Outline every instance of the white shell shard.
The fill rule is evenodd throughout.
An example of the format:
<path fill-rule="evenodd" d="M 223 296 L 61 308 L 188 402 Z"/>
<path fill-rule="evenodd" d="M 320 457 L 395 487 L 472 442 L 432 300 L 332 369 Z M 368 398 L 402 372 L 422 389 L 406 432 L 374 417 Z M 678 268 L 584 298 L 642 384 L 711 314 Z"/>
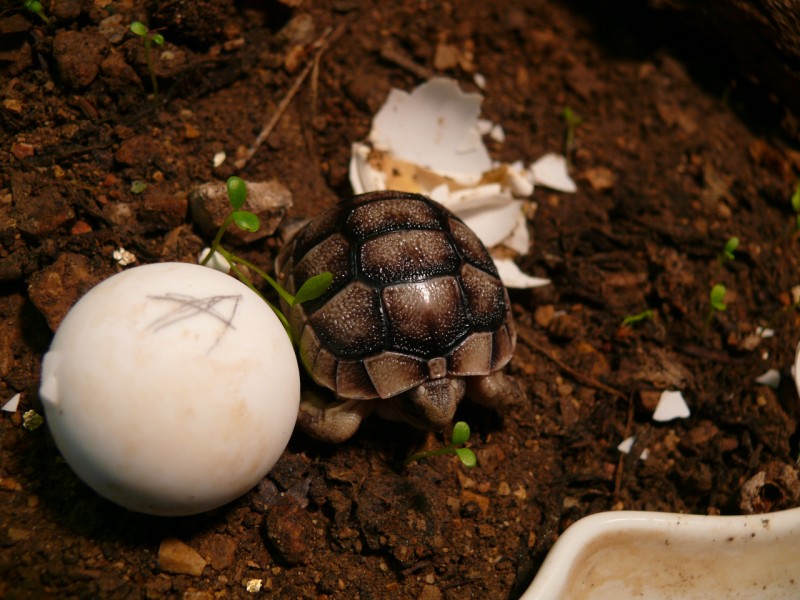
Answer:
<path fill-rule="evenodd" d="M 493 258 L 494 262 L 502 281 L 507 287 L 516 288 L 528 288 L 544 286 L 551 283 L 549 279 L 535 277 L 528 275 L 521 271 L 514 261 L 509 258 L 501 258 L 503 259 Z"/>
<path fill-rule="evenodd" d="M 478 176 L 491 168 L 491 160 L 482 142 L 477 124 L 482 99 L 481 95 L 462 92 L 454 80 L 443 78 L 434 78 L 422 84 L 410 93 L 395 89 L 391 90 L 387 101 L 375 116 L 369 138 L 377 149 L 392 152 L 396 157 L 444 174 L 466 174 Z"/>
<path fill-rule="evenodd" d="M 205 247 L 198 256 L 198 264 L 211 268 L 226 274 L 230 274 L 231 266 L 227 259 L 218 252 L 215 252 L 214 254 L 205 265 L 202 265 L 203 262 L 210 252 L 211 248 Z"/>
<path fill-rule="evenodd" d="M 775 369 L 769 369 L 761 375 L 755 379 L 755 382 L 761 385 L 764 385 L 776 389 L 780 386 L 780 372 Z"/>
<path fill-rule="evenodd" d="M 221 166 L 225 161 L 227 157 L 224 151 L 219 152 L 215 153 L 212 159 L 212 164 L 214 168 Z"/>
<path fill-rule="evenodd" d="M 679 391 L 663 391 L 652 417 L 653 420 L 659 422 L 667 422 L 677 418 L 687 418 L 691 415 L 690 410 L 681 392 Z"/>
<path fill-rule="evenodd" d="M 635 441 L 635 436 L 630 436 L 621 442 L 617 447 L 618 451 L 626 455 L 630 453 L 632 449 L 633 445 Z M 649 449 L 644 449 L 638 458 L 641 460 L 646 460 L 649 456 Z"/>
<path fill-rule="evenodd" d="M 12 413 L 17 411 L 19 403 L 22 395 L 18 393 L 13 396 L 3 405 L 1 410 L 6 412 L 10 412 Z"/>
<path fill-rule="evenodd" d="M 774 337 L 775 333 L 774 329 L 757 326 L 756 332 L 762 339 L 766 339 Z"/>
<path fill-rule="evenodd" d="M 510 203 L 499 201 L 493 206 L 485 205 L 471 209 L 454 210 L 461 218 L 478 236 L 487 248 L 502 244 L 510 237 L 521 220 L 524 225 L 524 218 L 521 211 L 521 202 L 515 201 Z M 497 200 L 501 200 L 502 196 L 494 196 Z M 445 206 L 450 207 L 447 202 Z"/>
<path fill-rule="evenodd" d="M 564 156 L 553 153 L 548 153 L 536 161 L 530 168 L 535 183 L 555 190 L 569 193 L 573 193 L 577 191 L 577 186 L 568 173 L 566 160 Z"/>
<path fill-rule="evenodd" d="M 352 144 L 349 174 L 354 193 L 359 194 L 375 191 L 396 190 L 426 195 L 450 209 L 467 223 L 490 250 L 500 246 L 525 255 L 531 247 L 526 216 L 521 199 L 533 195 L 537 171 L 519 161 L 509 164 L 493 162 L 482 140 L 484 134 L 501 143 L 506 139 L 502 126 L 480 117 L 481 94 L 463 92 L 456 81 L 445 78 L 433 78 L 410 92 L 392 90 L 383 106 L 377 113 L 367 142 Z M 542 163 L 540 175 L 546 183 L 555 189 L 575 190 L 575 185 L 566 173 L 564 158 L 560 174 L 549 159 Z M 515 265 L 504 270 L 511 278 L 500 275 L 507 287 L 528 287 L 546 284 L 550 281 L 526 276 Z"/>
<path fill-rule="evenodd" d="M 796 352 L 795 363 L 792 367 L 792 375 L 795 381 L 799 396 L 800 394 L 800 343 L 799 341 Z"/>

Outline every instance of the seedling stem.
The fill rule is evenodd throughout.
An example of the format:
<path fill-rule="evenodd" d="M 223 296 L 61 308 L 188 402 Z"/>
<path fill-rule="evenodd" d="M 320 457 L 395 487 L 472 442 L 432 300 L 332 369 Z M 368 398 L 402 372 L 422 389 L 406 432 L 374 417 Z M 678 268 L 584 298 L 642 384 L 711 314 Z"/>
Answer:
<path fill-rule="evenodd" d="M 332 282 L 332 273 L 324 272 L 307 279 L 294 296 L 285 290 L 278 282 L 254 264 L 226 250 L 221 244 L 222 236 L 232 224 L 245 231 L 256 232 L 260 227 L 260 222 L 256 214 L 242 209 L 246 201 L 246 184 L 240 177 L 232 176 L 226 182 L 227 193 L 232 210 L 226 217 L 216 234 L 209 251 L 200 264 L 207 265 L 214 253 L 218 253 L 231 265 L 231 269 L 238 279 L 257 294 L 276 314 L 291 338 L 291 330 L 287 319 L 284 314 L 261 293 L 239 267 L 247 267 L 267 282 L 290 307 L 318 298 L 325 292 Z"/>
<path fill-rule="evenodd" d="M 464 447 L 470 436 L 470 429 L 468 424 L 463 421 L 459 421 L 454 425 L 451 437 L 451 443 L 439 449 L 412 454 L 404 462 L 404 467 L 411 463 L 411 462 L 437 455 L 454 454 L 458 456 L 464 466 L 471 468 L 477 465 L 477 459 L 475 454 L 470 448 Z"/>
<path fill-rule="evenodd" d="M 50 19 L 45 15 L 42 4 L 37 0 L 25 0 L 23 4 L 26 9 L 30 12 L 36 14 L 45 24 L 50 25 Z"/>
<path fill-rule="evenodd" d="M 152 32 L 142 23 L 138 21 L 133 21 L 130 26 L 130 30 L 136 35 L 142 38 L 144 46 L 145 59 L 150 77 L 153 94 L 153 99 L 157 101 L 158 95 L 158 84 L 151 52 L 151 45 L 154 43 L 160 46 L 164 44 L 165 40 L 161 34 Z"/>

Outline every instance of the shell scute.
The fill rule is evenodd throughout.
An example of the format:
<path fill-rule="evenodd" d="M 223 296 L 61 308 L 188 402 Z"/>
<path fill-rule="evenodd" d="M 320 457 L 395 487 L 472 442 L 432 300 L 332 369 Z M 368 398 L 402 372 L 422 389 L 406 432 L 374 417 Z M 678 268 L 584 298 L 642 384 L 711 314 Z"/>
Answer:
<path fill-rule="evenodd" d="M 340 291 L 310 316 L 309 323 L 323 344 L 329 348 L 335 355 L 346 358 L 353 357 L 360 358 L 382 350 L 385 343 L 385 326 L 380 298 L 376 289 L 361 282 L 353 282 Z"/>
<path fill-rule="evenodd" d="M 427 359 L 446 355 L 454 344 L 468 333 L 470 325 L 462 299 L 461 287 L 455 277 L 446 276 L 413 283 L 407 283 L 389 286 L 383 289 L 382 298 L 386 311 L 391 340 L 390 344 L 393 349 L 413 353 Z"/>
<path fill-rule="evenodd" d="M 360 251 L 360 265 L 363 276 L 375 284 L 384 285 L 402 282 L 418 281 L 434 276 L 449 274 L 455 272 L 461 262 L 445 232 L 426 230 L 402 230 L 387 233 L 364 242 Z"/>

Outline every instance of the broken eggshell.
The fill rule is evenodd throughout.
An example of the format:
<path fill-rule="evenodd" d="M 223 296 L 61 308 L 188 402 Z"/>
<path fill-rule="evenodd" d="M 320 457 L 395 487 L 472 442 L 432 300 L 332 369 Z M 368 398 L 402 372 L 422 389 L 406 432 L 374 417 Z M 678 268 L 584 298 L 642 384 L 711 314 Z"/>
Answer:
<path fill-rule="evenodd" d="M 367 142 L 353 144 L 350 171 L 351 183 L 356 194 L 389 189 L 423 194 L 437 201 L 458 215 L 478 236 L 487 247 L 505 246 L 519 254 L 527 253 L 530 242 L 522 198 L 532 195 L 537 174 L 533 168 L 525 168 L 521 161 L 510 164 L 493 162 L 481 138 L 485 133 L 500 143 L 505 138 L 502 128 L 480 118 L 481 94 L 463 92 L 456 81 L 444 78 L 433 78 L 409 93 L 393 89 L 383 107 L 377 113 Z M 513 275 L 508 279 L 501 277 L 508 287 L 531 287 L 548 284 L 548 280 L 526 276 L 516 267 L 507 266 L 502 270 Z M 562 182 L 567 168 L 563 162 L 564 173 L 551 174 L 554 162 L 550 159 L 538 169 L 543 182 L 554 182 L 566 189 L 571 187 Z"/>
<path fill-rule="evenodd" d="M 83 481 L 104 497 L 131 510 L 158 515 L 189 515 L 216 508 L 243 494 L 259 482 L 278 460 L 292 434 L 299 406 L 299 371 L 291 342 L 276 315 L 259 296 L 237 280 L 210 268 L 182 263 L 161 263 L 131 268 L 101 282 L 78 301 L 60 325 L 43 362 L 40 394 L 51 433 L 66 461 Z"/>

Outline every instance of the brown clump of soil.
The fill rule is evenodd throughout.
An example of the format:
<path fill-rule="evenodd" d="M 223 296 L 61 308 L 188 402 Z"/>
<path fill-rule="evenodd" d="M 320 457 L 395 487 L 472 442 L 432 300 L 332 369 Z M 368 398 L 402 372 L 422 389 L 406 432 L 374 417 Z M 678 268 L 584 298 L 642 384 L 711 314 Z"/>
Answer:
<path fill-rule="evenodd" d="M 788 373 L 800 331 L 793 290 L 798 281 L 798 231 L 790 201 L 800 170 L 800 156 L 782 136 L 783 107 L 696 46 L 683 46 L 676 24 L 628 2 L 626 14 L 562 2 L 449 3 L 333 1 L 312 3 L 138 2 L 43 2 L 50 24 L 7 3 L 0 14 L 2 94 L 0 144 L 0 399 L 22 393 L 20 410 L 0 417 L 0 597 L 196 598 L 249 597 L 248 582 L 261 579 L 261 596 L 296 598 L 504 598 L 521 594 L 559 533 L 581 516 L 617 508 L 710 514 L 776 510 L 799 505 L 796 466 L 797 393 Z M 164 519 L 129 513 L 97 497 L 64 464 L 44 428 L 28 431 L 21 415 L 40 408 L 37 393 L 41 357 L 66 310 L 91 286 L 122 268 L 112 254 L 123 247 L 143 263 L 172 260 L 193 261 L 205 242 L 189 215 L 187 194 L 202 182 L 226 179 L 314 55 L 314 43 L 329 27 L 341 32 L 330 43 L 263 145 L 239 175 L 254 181 L 276 179 L 291 190 L 295 203 L 291 216 L 312 216 L 349 191 L 347 172 L 351 142 L 367 137 L 373 115 L 393 86 L 409 90 L 431 74 L 450 75 L 472 90 L 475 72 L 487 76 L 483 115 L 505 128 L 507 142 L 489 144 L 496 160 L 531 160 L 563 149 L 565 106 L 583 117 L 570 158 L 580 191 L 572 196 L 537 188 L 532 251 L 519 262 L 527 272 L 553 280 L 548 288 L 510 292 L 521 338 L 510 371 L 526 388 L 530 402 L 500 414 L 464 403 L 457 417 L 470 423 L 479 467 L 466 471 L 455 457 L 439 457 L 402 467 L 407 454 L 444 443 L 444 435 L 426 435 L 405 426 L 370 419 L 351 441 L 326 447 L 297 432 L 280 462 L 260 486 L 229 506 L 195 517 Z M 160 95 L 149 100 L 150 78 L 141 40 L 127 32 L 134 19 L 161 31 L 167 43 L 153 49 Z M 660 390 L 681 389 L 693 411 L 689 419 L 657 424 L 650 419 Z M 244 256 L 268 270 L 280 240 L 273 236 L 243 247 Z M 727 310 L 708 317 L 710 287 L 725 284 Z M 783 374 L 777 390 L 754 383 L 770 367 Z M 731 235 L 742 240 L 733 261 L 721 261 L 719 255 Z M 639 440 L 626 458 L 615 447 L 632 434 Z M 654 316 L 626 327 L 622 320 L 650 309 Z M 759 325 L 775 329 L 774 338 L 756 335 Z M 212 158 L 222 151 L 229 159 L 216 169 Z"/>

